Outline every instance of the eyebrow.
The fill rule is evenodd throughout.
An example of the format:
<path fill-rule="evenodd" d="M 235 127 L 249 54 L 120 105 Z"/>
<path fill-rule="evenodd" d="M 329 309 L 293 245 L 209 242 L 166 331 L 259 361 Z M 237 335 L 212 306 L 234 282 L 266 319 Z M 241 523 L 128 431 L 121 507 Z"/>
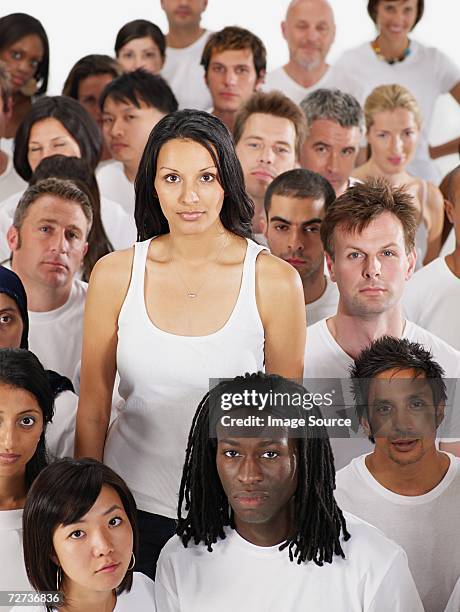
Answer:
<path fill-rule="evenodd" d="M 173 172 L 180 173 L 180 171 L 169 167 L 163 166 L 159 168 L 161 169 L 159 170 L 168 170 Z M 215 165 L 210 165 L 212 166 L 209 166 L 199 170 L 198 172 L 203 172 L 206 170 L 213 169 L 211 168 L 217 169 Z"/>
<path fill-rule="evenodd" d="M 51 141 L 51 142 L 62 139 L 68 139 L 69 137 L 70 136 L 63 134 L 65 135 L 62 135 L 56 136 L 50 139 Z M 42 143 L 40 141 L 30 140 L 29 143 L 29 145 L 33 143 L 40 144 Z"/>
<path fill-rule="evenodd" d="M 381 249 L 385 249 L 391 247 L 395 247 L 399 248 L 400 245 L 396 244 L 398 243 L 391 242 L 393 243 L 389 243 L 380 247 L 378 247 L 381 251 Z M 362 247 L 351 245 L 346 245 L 345 248 L 347 249 L 351 249 L 361 251 L 363 250 Z"/>
<path fill-rule="evenodd" d="M 273 221 L 280 222 L 284 223 L 291 226 L 292 222 L 279 216 L 273 216 L 269 218 L 271 223 Z M 314 218 L 301 222 L 301 225 L 308 225 L 320 223 L 322 222 L 322 219 L 318 218 Z"/>
<path fill-rule="evenodd" d="M 34 413 L 41 414 L 41 410 L 40 410 L 36 408 L 29 408 L 31 409 L 24 410 L 20 412 L 18 412 L 16 416 L 26 414 Z M 0 414 L 4 414 L 4 410 L 0 409 Z"/>
<path fill-rule="evenodd" d="M 244 137 L 244 140 L 253 139 L 261 141 L 265 140 L 262 137 L 254 135 L 248 135 Z M 275 144 L 281 144 L 286 146 L 291 147 L 292 145 L 286 141 L 278 140 L 277 141 L 276 139 Z"/>
<path fill-rule="evenodd" d="M 18 312 L 19 308 L 11 307 L 6 307 L 1 309 L 0 308 L 0 313 L 4 313 L 9 312 L 15 313 Z"/>
<path fill-rule="evenodd" d="M 59 224 L 57 220 L 56 219 L 52 219 L 40 218 L 42 219 L 37 220 L 37 224 L 46 223 L 50 224 L 57 225 Z M 80 232 L 84 231 L 79 227 L 77 225 L 71 224 L 70 225 L 66 225 L 65 228 L 68 229 L 76 230 Z"/>
<path fill-rule="evenodd" d="M 121 510 L 123 509 L 119 506 L 120 505 L 114 504 L 109 509 L 102 513 L 102 516 L 105 516 L 111 513 L 115 510 Z M 71 523 L 65 524 L 65 527 L 81 523 L 87 523 L 86 519 L 82 518 L 80 519 L 75 521 Z"/>
<path fill-rule="evenodd" d="M 259 447 L 268 446 L 274 444 L 281 444 L 282 442 L 281 440 L 277 439 L 268 439 L 264 440 L 261 440 L 258 444 Z M 226 439 L 221 439 L 218 441 L 222 444 L 227 444 L 233 446 L 241 446 L 241 443 L 236 439 L 232 439 L 224 438 Z"/>

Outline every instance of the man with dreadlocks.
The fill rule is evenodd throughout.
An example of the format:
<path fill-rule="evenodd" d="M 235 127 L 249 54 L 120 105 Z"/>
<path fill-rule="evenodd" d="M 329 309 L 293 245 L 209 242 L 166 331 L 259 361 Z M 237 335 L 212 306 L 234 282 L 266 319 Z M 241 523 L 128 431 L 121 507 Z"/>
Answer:
<path fill-rule="evenodd" d="M 444 609 L 460 575 L 460 459 L 453 455 L 438 451 L 436 447 L 436 432 L 444 417 L 445 405 L 451 412 L 459 409 L 448 400 L 448 395 L 454 396 L 454 381 L 443 380 L 443 370 L 423 346 L 410 340 L 384 336 L 374 342 L 357 357 L 351 374 L 359 419 L 374 444 L 373 452 L 353 459 L 351 463 L 337 473 L 337 500 L 343 508 L 382 530 L 386 535 L 403 547 L 407 554 L 410 568 L 426 612 L 438 612 Z M 446 386 L 451 387 L 452 394 L 446 394 Z M 451 416 L 446 409 L 445 421 Z"/>
<path fill-rule="evenodd" d="M 350 515 L 344 515 L 334 500 L 335 472 L 332 454 L 326 431 L 320 422 L 321 414 L 304 387 L 275 375 L 252 374 L 221 382 L 203 398 L 195 415 L 189 437 L 179 497 L 177 534 L 166 545 L 160 555 L 156 577 L 156 604 L 160 612 L 252 612 L 313 610 L 319 612 L 421 612 L 423 608 L 410 573 L 405 552 L 375 528 Z"/>

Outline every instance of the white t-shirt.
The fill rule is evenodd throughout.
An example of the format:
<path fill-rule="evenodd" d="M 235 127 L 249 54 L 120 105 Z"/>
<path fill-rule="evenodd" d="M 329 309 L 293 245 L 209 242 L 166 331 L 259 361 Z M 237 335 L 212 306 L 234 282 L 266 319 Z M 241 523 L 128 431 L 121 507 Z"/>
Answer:
<path fill-rule="evenodd" d="M 51 458 L 73 457 L 74 453 L 74 441 L 75 435 L 76 415 L 78 404 L 78 396 L 74 393 L 70 391 L 64 391 L 59 394 L 55 401 L 55 408 L 52 422 L 48 424 L 46 432 L 46 447 Z"/>
<path fill-rule="evenodd" d="M 460 301 L 460 279 L 455 276 L 447 265 L 444 257 L 440 257 L 418 270 L 407 284 L 403 298 L 404 312 L 409 319 L 446 341 L 460 351 L 460 327 L 459 323 Z"/>
<path fill-rule="evenodd" d="M 459 612 L 460 608 L 460 577 L 453 591 L 446 608 L 445 607 L 445 612 Z"/>
<path fill-rule="evenodd" d="M 1 552 L 0 559 L 0 591 L 30 591 L 31 587 L 26 574 L 23 555 L 22 536 L 22 523 L 23 509 L 16 510 L 4 510 L 0 511 L 0 548 Z M 12 610 L 16 611 L 17 607 L 6 605 L 0 607 L 0 611 Z"/>
<path fill-rule="evenodd" d="M 207 41 L 212 32 L 205 30 L 198 40 L 187 47 L 179 49 L 168 47 L 166 49 L 166 60 L 161 73 L 168 83 L 175 94 L 180 109 L 188 108 L 201 110 L 205 110 L 213 106 L 212 99 L 204 78 L 205 76 L 204 69 L 200 64 L 202 54 Z"/>
<path fill-rule="evenodd" d="M 122 162 L 111 160 L 99 165 L 96 171 L 96 176 L 101 196 L 119 203 L 130 218 L 134 220 L 135 198 L 135 194 L 134 183 L 128 179 L 124 171 Z"/>
<path fill-rule="evenodd" d="M 101 218 L 105 231 L 115 250 L 123 249 L 131 247 L 136 240 L 137 236 L 137 232 L 134 219 L 134 211 L 131 216 L 124 210 L 117 200 L 112 200 L 103 196 L 101 191 L 100 206 Z M 17 191 L 0 203 L 0 261 L 6 259 L 10 256 L 10 250 L 6 238 L 6 234 L 13 221 L 14 214 L 18 203 L 27 185 L 28 184 L 24 183 L 23 191 Z"/>
<path fill-rule="evenodd" d="M 306 305 L 307 325 L 308 327 L 325 318 L 333 316 L 337 311 L 337 307 L 339 299 L 339 294 L 336 283 L 332 281 L 329 276 L 325 276 L 326 280 L 326 288 L 322 296 L 315 301 Z"/>
<path fill-rule="evenodd" d="M 455 230 L 452 228 L 448 235 L 448 236 L 440 252 L 440 257 L 444 257 L 450 254 L 455 250 L 456 244 Z"/>
<path fill-rule="evenodd" d="M 154 590 L 155 586 L 153 581 L 145 575 L 139 572 L 134 572 L 132 586 L 130 592 L 124 592 L 118 596 L 113 612 L 155 612 L 156 608 L 155 603 Z M 19 606 L 14 608 L 14 612 L 43 612 L 47 609 L 42 606 Z M 57 612 L 59 611 L 59 608 L 52 608 Z"/>
<path fill-rule="evenodd" d="M 439 95 L 449 92 L 460 80 L 460 68 L 442 52 L 435 48 L 425 46 L 412 39 L 411 44 L 411 54 L 403 61 L 391 65 L 377 57 L 369 42 L 344 52 L 334 66 L 341 74 L 352 74 L 363 86 L 363 93 L 358 101 L 363 105 L 366 98 L 374 88 L 380 85 L 397 83 L 409 89 L 416 98 L 423 118 L 423 125 L 415 159 L 409 164 L 408 169 L 414 175 L 438 184 L 440 180 L 440 174 L 433 160 L 429 158 L 428 141 L 435 104 Z"/>
<path fill-rule="evenodd" d="M 403 547 L 408 557 L 409 565 L 426 612 L 438 612 L 443 610 L 460 575 L 460 459 L 449 454 L 450 466 L 442 481 L 434 488 L 426 494 L 417 496 L 406 496 L 395 493 L 381 485 L 373 476 L 365 464 L 365 455 L 362 455 L 338 472 L 336 478 L 337 487 L 335 496 L 340 507 L 377 527 L 387 536 Z"/>
<path fill-rule="evenodd" d="M 341 75 L 333 67 L 329 67 L 325 74 L 313 85 L 309 87 L 304 87 L 288 75 L 282 66 L 267 74 L 263 88 L 265 91 L 278 90 L 283 93 L 298 105 L 308 94 L 318 89 L 323 88 L 331 89 L 336 88 L 351 94 L 358 98 L 363 96 L 363 86 L 357 81 L 353 77 Z"/>
<path fill-rule="evenodd" d="M 280 552 L 279 546 L 261 547 L 244 540 L 235 529 L 225 528 L 226 538 L 217 542 L 210 553 L 202 543 L 196 545 L 192 540 L 185 549 L 178 535 L 171 538 L 160 553 L 156 574 L 155 591 L 157 607 L 162 612 L 233 612 L 237 611 L 266 612 L 291 612 L 304 610 L 331 612 L 417 612 L 423 610 L 403 550 L 384 536 L 380 531 L 351 515 L 346 515 L 348 529 L 352 536 L 348 542 L 341 542 L 347 559 L 336 556 L 331 564 L 325 563 L 321 568 L 312 562 L 299 564 L 290 561 L 287 548 Z"/>
<path fill-rule="evenodd" d="M 57 309 L 46 312 L 34 312 L 29 310 L 29 349 L 35 353 L 45 368 L 54 370 L 72 380 L 77 365 L 81 358 L 83 327 L 83 316 L 88 284 L 80 280 L 74 278 L 70 295 L 66 303 Z"/>
<path fill-rule="evenodd" d="M 326 318 L 308 328 L 304 366 L 304 379 L 349 379 L 349 369 L 353 364 L 353 360 L 334 339 L 326 324 Z M 441 339 L 410 321 L 406 321 L 402 337 L 412 342 L 418 342 L 431 351 L 435 360 L 443 367 L 447 378 L 460 378 L 460 353 Z M 373 449 L 372 445 L 361 430 L 354 436 L 350 431 L 350 438 L 332 438 L 331 443 L 334 454 L 336 469 L 340 469 L 346 465 L 354 458 Z M 450 431 L 452 435 L 457 435 L 458 425 L 453 425 Z M 444 439 L 445 442 L 454 442 L 453 437 Z"/>
<path fill-rule="evenodd" d="M 11 195 L 26 188 L 27 184 L 17 173 L 14 168 L 12 156 L 8 155 L 7 166 L 4 172 L 0 176 L 0 202 L 2 202 Z"/>

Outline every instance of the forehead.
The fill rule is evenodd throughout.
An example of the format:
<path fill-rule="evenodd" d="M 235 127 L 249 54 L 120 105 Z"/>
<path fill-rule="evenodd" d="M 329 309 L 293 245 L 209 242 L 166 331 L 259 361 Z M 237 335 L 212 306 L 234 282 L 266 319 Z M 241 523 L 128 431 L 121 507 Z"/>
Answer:
<path fill-rule="evenodd" d="M 7 412 L 11 414 L 16 414 L 28 410 L 34 410 L 42 412 L 36 397 L 27 390 L 2 383 L 0 383 L 0 413 L 3 413 Z"/>
<path fill-rule="evenodd" d="M 389 111 L 382 111 L 376 112 L 373 116 L 373 123 L 374 127 L 384 129 L 387 127 L 397 128 L 414 127 L 416 126 L 416 121 L 412 112 L 404 108 L 399 108 Z"/>
<path fill-rule="evenodd" d="M 369 389 L 369 399 L 373 400 L 385 398 L 403 399 L 410 395 L 425 395 L 432 396 L 432 391 L 428 381 L 424 373 L 411 368 L 402 369 L 396 368 L 391 368 L 376 375 L 372 380 Z"/>
<path fill-rule="evenodd" d="M 33 124 L 30 131 L 30 139 L 49 137 L 52 138 L 56 136 L 71 136 L 70 134 L 64 126 L 60 121 L 54 118 L 47 118 L 39 121 Z"/>
<path fill-rule="evenodd" d="M 322 21 L 326 22 L 331 26 L 334 22 L 334 17 L 331 9 L 328 3 L 322 0 L 294 0 L 289 7 L 286 18 L 286 22 L 295 22 L 302 21 L 310 23 L 316 23 Z"/>
<path fill-rule="evenodd" d="M 252 50 L 248 48 L 236 49 L 216 50 L 212 52 L 210 63 L 218 63 L 230 66 L 233 65 L 239 65 L 243 64 L 252 66 L 254 63 Z"/>
<path fill-rule="evenodd" d="M 71 225 L 82 225 L 87 226 L 88 222 L 80 205 L 76 202 L 69 200 L 50 194 L 46 194 L 41 196 L 31 204 L 24 219 L 24 224 L 28 221 L 32 223 L 45 218 L 48 220 L 64 226 Z"/>
<path fill-rule="evenodd" d="M 269 213 L 270 218 L 274 216 L 282 216 L 285 220 L 300 222 L 309 220 L 313 218 L 322 218 L 324 215 L 324 199 L 308 197 L 304 198 L 297 198 L 292 196 L 278 195 L 272 195 Z"/>
<path fill-rule="evenodd" d="M 295 147 L 296 134 L 293 122 L 286 118 L 263 113 L 253 113 L 248 118 L 243 128 L 242 138 L 256 137 L 266 141 L 276 142 L 280 141 L 287 142 Z"/>
<path fill-rule="evenodd" d="M 157 49 L 158 48 L 154 40 L 149 36 L 145 36 L 141 37 L 137 37 L 131 40 L 123 45 L 122 49 L 129 49 L 127 48 L 136 49 L 142 49 L 153 48 Z"/>
<path fill-rule="evenodd" d="M 419 0 L 379 0 L 381 1 L 377 3 L 377 6 L 394 5 L 409 6 L 414 8 L 417 9 L 419 4 Z"/>
<path fill-rule="evenodd" d="M 318 119 L 312 123 L 309 129 L 307 140 L 310 144 L 317 142 L 321 142 L 330 146 L 344 147 L 347 146 L 357 146 L 360 141 L 361 135 L 359 127 L 343 127 L 334 121 L 327 119 Z"/>
<path fill-rule="evenodd" d="M 100 73 L 98 74 L 92 74 L 82 78 L 79 83 L 79 93 L 81 94 L 83 90 L 88 90 L 101 89 L 104 87 L 114 79 L 113 75 L 109 73 Z"/>
<path fill-rule="evenodd" d="M 354 248 L 358 247 L 365 251 L 372 251 L 392 243 L 399 244 L 403 249 L 405 245 L 403 227 L 399 219 L 393 213 L 385 212 L 370 222 L 368 226 L 361 231 L 349 232 L 345 230 L 343 226 L 337 226 L 334 231 L 334 243 L 336 247 L 342 246 L 344 248 L 350 247 Z"/>
<path fill-rule="evenodd" d="M 120 101 L 113 98 L 109 96 L 105 99 L 103 107 L 103 112 L 111 114 L 114 114 L 126 112 L 128 110 L 135 110 L 141 113 L 147 113 L 151 111 L 158 111 L 153 107 L 149 106 L 141 99 L 135 91 L 135 96 L 137 100 L 137 106 L 130 99 L 125 99 Z"/>
<path fill-rule="evenodd" d="M 2 292 L 2 290 L 0 287 L 0 309 L 4 309 L 9 308 L 14 309 L 14 310 L 19 312 L 19 308 L 15 300 L 11 297 Z"/>
<path fill-rule="evenodd" d="M 187 169 L 201 170 L 216 166 L 210 153 L 204 146 L 197 142 L 192 140 L 175 138 L 167 141 L 160 149 L 157 162 L 157 169 L 161 169 L 164 166 L 176 170 Z"/>
<path fill-rule="evenodd" d="M 15 42 L 10 45 L 11 48 L 20 49 L 32 55 L 41 57 L 44 52 L 43 44 L 40 38 L 37 34 L 29 34 L 19 39 Z"/>

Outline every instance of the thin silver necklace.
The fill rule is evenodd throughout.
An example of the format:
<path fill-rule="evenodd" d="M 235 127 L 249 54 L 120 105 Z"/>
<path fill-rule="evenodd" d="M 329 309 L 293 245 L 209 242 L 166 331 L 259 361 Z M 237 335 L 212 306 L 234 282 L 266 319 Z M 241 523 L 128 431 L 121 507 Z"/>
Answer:
<path fill-rule="evenodd" d="M 177 262 L 173 259 L 171 251 L 171 262 L 173 263 L 173 267 L 179 280 L 185 288 L 185 295 L 189 300 L 193 300 L 198 299 L 200 295 L 202 290 L 209 279 L 209 274 L 205 276 L 205 279 L 197 289 L 191 289 L 185 281 L 177 266 Z M 228 237 L 226 236 L 225 240 L 222 246 L 219 250 L 215 258 L 207 263 L 208 267 L 211 264 L 217 263 L 221 254 L 226 246 L 228 245 Z"/>

